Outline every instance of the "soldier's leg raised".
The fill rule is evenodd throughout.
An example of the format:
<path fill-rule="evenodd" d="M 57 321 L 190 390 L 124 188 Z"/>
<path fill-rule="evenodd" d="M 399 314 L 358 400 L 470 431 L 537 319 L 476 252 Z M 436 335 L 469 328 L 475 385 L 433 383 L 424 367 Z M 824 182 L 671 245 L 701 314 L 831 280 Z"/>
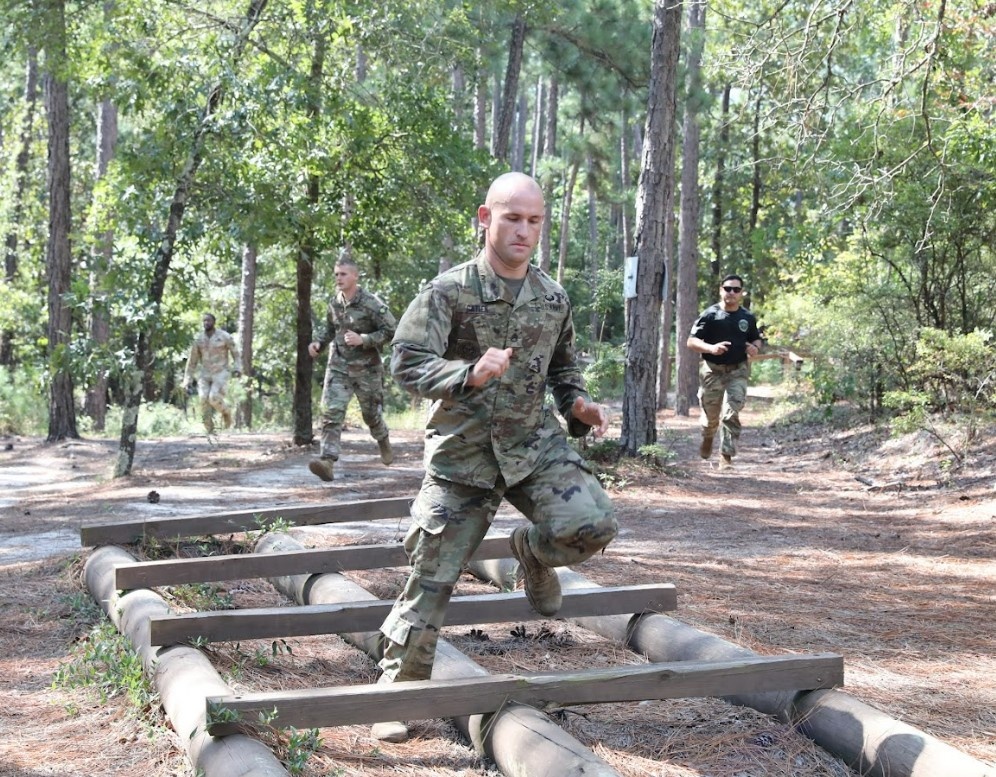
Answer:
<path fill-rule="evenodd" d="M 525 574 L 527 594 L 534 609 L 545 615 L 553 615 L 560 606 L 559 583 L 552 568 L 581 562 L 608 545 L 616 535 L 618 528 L 611 501 L 594 474 L 580 456 L 564 440 L 549 452 L 532 476 L 508 490 L 504 497 L 525 515 L 534 525 L 514 530 L 512 538 L 513 552 L 519 560 Z"/>

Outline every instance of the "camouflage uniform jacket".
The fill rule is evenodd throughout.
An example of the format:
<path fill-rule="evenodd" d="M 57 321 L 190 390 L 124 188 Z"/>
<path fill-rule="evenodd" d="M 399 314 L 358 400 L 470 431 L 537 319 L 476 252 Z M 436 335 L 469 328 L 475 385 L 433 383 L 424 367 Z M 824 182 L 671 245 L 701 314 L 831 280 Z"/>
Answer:
<path fill-rule="evenodd" d="M 216 327 L 210 337 L 203 331 L 196 336 L 186 366 L 184 383 L 188 384 L 191 380 L 197 367 L 201 367 L 199 377 L 213 377 L 229 369 L 229 356 L 236 365 L 239 359 L 235 346 L 234 338 L 227 332 Z"/>
<path fill-rule="evenodd" d="M 564 430 L 546 402 L 546 387 L 550 388 L 560 414 L 568 421 L 569 434 L 582 437 L 591 428 L 572 418 L 569 409 L 577 396 L 587 396 L 575 352 L 571 305 L 563 287 L 532 265 L 515 300 L 483 255 L 447 271 L 425 285 L 403 315 L 393 342 L 392 373 L 400 385 L 415 395 L 434 400 L 426 427 L 425 468 L 429 474 L 454 482 L 486 488 L 493 488 L 500 473 L 509 487 L 528 477 L 547 453 L 557 446 L 574 454 L 564 443 Z M 474 389 L 465 385 L 473 366 L 489 347 L 515 349 L 509 369 L 502 376 Z"/>
<path fill-rule="evenodd" d="M 322 349 L 331 342 L 331 349 L 328 365 L 330 370 L 356 377 L 375 371 L 379 374 L 383 369 L 381 351 L 394 335 L 397 321 L 386 305 L 376 296 L 358 287 L 351 301 L 347 301 L 341 291 L 328 304 L 325 331 L 319 339 Z M 346 345 L 344 338 L 346 331 L 353 331 L 362 336 L 363 346 L 355 347 Z"/>

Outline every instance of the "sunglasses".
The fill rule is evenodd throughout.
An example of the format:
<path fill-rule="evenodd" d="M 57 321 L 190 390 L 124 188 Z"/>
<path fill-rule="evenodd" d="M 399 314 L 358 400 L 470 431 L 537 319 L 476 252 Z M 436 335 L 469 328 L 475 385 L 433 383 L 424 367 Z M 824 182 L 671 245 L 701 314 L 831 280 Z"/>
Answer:
<path fill-rule="evenodd" d="M 723 286 L 723 291 L 730 293 L 739 293 L 743 291 L 742 287 Z"/>

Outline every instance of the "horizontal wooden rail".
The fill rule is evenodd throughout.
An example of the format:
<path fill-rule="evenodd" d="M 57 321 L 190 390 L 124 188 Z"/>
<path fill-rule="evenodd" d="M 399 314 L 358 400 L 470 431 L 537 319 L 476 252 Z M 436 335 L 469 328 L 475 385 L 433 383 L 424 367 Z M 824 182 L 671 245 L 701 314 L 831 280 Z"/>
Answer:
<path fill-rule="evenodd" d="M 444 718 L 492 712 L 514 702 L 542 709 L 581 704 L 613 703 L 676 698 L 724 696 L 764 691 L 813 690 L 843 685 L 843 659 L 837 654 L 794 655 L 762 656 L 733 660 L 660 663 L 573 672 L 509 674 L 447 680 L 405 682 L 206 697 L 210 734 L 219 736 L 243 731 L 242 720 L 250 729 L 262 714 L 276 713 L 268 725 L 303 729 L 371 723 L 388 720 L 412 720 Z"/>
<path fill-rule="evenodd" d="M 402 518 L 408 517 L 411 498 L 407 497 L 388 498 L 327 504 L 296 505 L 187 517 L 177 517 L 108 524 L 92 524 L 81 527 L 81 545 L 86 546 L 135 543 L 147 538 L 155 538 L 166 541 L 173 541 L 181 538 L 259 530 L 261 525 L 281 519 L 295 526 Z"/>
<path fill-rule="evenodd" d="M 330 549 L 315 549 L 257 554 L 228 555 L 186 559 L 170 559 L 121 565 L 115 568 L 115 584 L 117 590 L 130 590 L 157 586 L 285 576 L 299 574 L 313 574 L 388 567 L 408 566 L 409 562 L 402 544 L 388 544 L 344 546 Z M 473 556 L 474 560 L 511 558 L 508 536 L 484 539 Z"/>
<path fill-rule="evenodd" d="M 165 646 L 194 640 L 212 642 L 371 631 L 378 631 L 394 602 L 378 600 L 348 603 L 206 612 L 150 618 L 150 642 L 154 645 Z M 558 619 L 599 615 L 673 611 L 677 607 L 675 587 L 669 583 L 611 588 L 576 589 L 565 593 Z M 523 592 L 453 597 L 446 613 L 446 626 L 542 619 L 529 605 Z"/>

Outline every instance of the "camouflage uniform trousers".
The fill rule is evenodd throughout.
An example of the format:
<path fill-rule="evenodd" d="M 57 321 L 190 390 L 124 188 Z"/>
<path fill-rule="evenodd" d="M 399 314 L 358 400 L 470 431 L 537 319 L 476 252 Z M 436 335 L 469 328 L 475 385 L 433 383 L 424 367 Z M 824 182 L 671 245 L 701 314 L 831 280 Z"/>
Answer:
<path fill-rule="evenodd" d="M 390 434 L 382 415 L 383 393 L 382 371 L 372 369 L 359 376 L 351 376 L 338 370 L 328 370 L 325 377 L 322 399 L 322 427 L 320 457 L 338 460 L 340 453 L 341 434 L 347 407 L 355 393 L 364 423 L 368 426 L 373 439 L 379 441 Z"/>
<path fill-rule="evenodd" d="M 439 633 L 453 589 L 461 573 L 489 529 L 503 496 L 532 522 L 528 535 L 529 546 L 540 562 L 551 567 L 571 565 L 583 561 L 604 548 L 615 537 L 618 528 L 611 502 L 595 476 L 574 458 L 555 448 L 528 479 L 509 488 L 500 480 L 493 489 L 453 483 L 427 474 L 411 511 L 413 521 L 403 544 L 413 567 L 406 586 L 380 630 L 384 634 L 381 682 L 428 679 L 431 674 Z"/>
<path fill-rule="evenodd" d="M 229 378 L 229 373 L 226 369 L 213 374 L 202 374 L 198 380 L 198 393 L 203 424 L 209 433 L 214 432 L 214 412 L 217 411 L 224 416 L 228 416 L 229 410 L 225 402 L 226 390 Z"/>
<path fill-rule="evenodd" d="M 733 457 L 736 453 L 736 443 L 740 436 L 741 428 L 739 413 L 745 405 L 749 373 L 749 362 L 745 361 L 737 365 L 714 364 L 702 359 L 700 370 L 700 384 L 698 395 L 701 410 L 700 421 L 703 438 L 713 438 L 718 427 L 720 434 L 721 453 Z"/>

